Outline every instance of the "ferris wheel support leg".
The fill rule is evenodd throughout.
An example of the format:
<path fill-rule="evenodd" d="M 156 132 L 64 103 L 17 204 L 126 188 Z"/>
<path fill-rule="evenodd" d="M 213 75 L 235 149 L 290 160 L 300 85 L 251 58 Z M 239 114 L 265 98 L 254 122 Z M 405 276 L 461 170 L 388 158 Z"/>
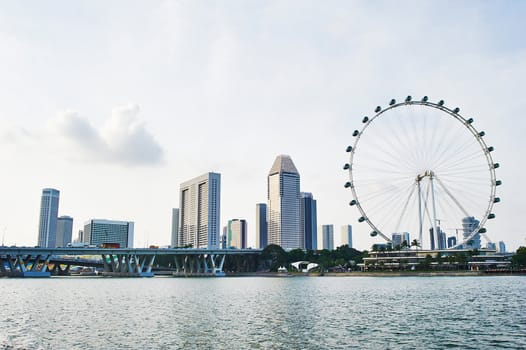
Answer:
<path fill-rule="evenodd" d="M 439 247 L 439 242 L 438 235 L 439 237 L 438 231 L 437 220 L 436 209 L 435 200 L 434 181 L 433 182 L 434 177 L 432 174 L 430 177 L 431 190 L 432 194 L 433 215 L 433 239 L 435 243 L 435 247 L 438 251 Z"/>
<path fill-rule="evenodd" d="M 418 200 L 419 220 L 419 242 L 418 242 L 422 247 L 422 230 L 423 220 L 422 215 L 423 215 L 422 211 L 422 207 L 421 200 L 422 200 L 421 191 L 420 181 L 417 181 L 418 191 Z"/>

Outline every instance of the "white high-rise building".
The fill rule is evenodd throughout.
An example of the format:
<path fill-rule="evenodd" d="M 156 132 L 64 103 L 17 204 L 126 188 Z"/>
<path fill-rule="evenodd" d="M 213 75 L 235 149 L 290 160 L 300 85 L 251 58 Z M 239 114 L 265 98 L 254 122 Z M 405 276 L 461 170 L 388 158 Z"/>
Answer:
<path fill-rule="evenodd" d="M 270 170 L 268 177 L 268 191 L 267 195 L 268 203 L 268 244 L 276 244 L 287 250 L 298 248 L 304 248 L 304 241 L 300 224 L 300 176 L 290 156 L 286 155 L 279 155 L 275 160 Z"/>
<path fill-rule="evenodd" d="M 39 224 L 38 246 L 45 248 L 56 248 L 56 236 L 58 217 L 59 199 L 60 193 L 58 190 L 50 188 L 46 188 L 42 190 Z"/>
<path fill-rule="evenodd" d="M 246 220 L 242 219 L 233 219 L 228 221 L 227 232 L 227 248 L 236 248 L 247 249 L 247 224 Z"/>
<path fill-rule="evenodd" d="M 178 242 L 178 246 L 186 246 L 190 245 L 195 248 L 202 248 L 215 249 L 219 248 L 220 212 L 220 186 L 221 178 L 220 174 L 210 172 L 183 183 L 180 186 L 179 227 Z"/>
<path fill-rule="evenodd" d="M 85 223 L 83 233 L 84 242 L 89 245 L 100 246 L 104 244 L 119 244 L 120 248 L 133 248 L 134 234 L 134 222 L 109 220 L 103 219 L 92 219 Z"/>
<path fill-rule="evenodd" d="M 352 226 L 350 225 L 343 225 L 341 228 L 341 245 L 347 245 L 351 248 L 353 247 L 352 234 Z"/>
<path fill-rule="evenodd" d="M 177 208 L 173 208 L 172 211 L 171 233 L 171 247 L 173 248 L 178 246 L 178 241 L 179 221 L 179 209 Z"/>

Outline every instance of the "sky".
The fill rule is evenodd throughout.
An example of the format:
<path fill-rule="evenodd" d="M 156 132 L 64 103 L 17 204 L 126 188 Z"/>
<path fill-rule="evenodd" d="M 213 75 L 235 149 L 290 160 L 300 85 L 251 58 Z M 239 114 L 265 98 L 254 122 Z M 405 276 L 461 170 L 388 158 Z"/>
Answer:
<path fill-rule="evenodd" d="M 357 222 L 360 213 L 347 205 L 353 196 L 343 186 L 349 175 L 341 167 L 349 160 L 345 148 L 353 142 L 352 131 L 360 126 L 363 115 L 371 115 L 377 105 L 386 106 L 391 98 L 428 96 L 433 101 L 441 100 L 474 118 L 476 127 L 486 132 L 485 140 L 496 148 L 492 157 L 501 164 L 496 176 L 504 182 L 497 192 L 502 201 L 494 209 L 497 218 L 486 225 L 491 240 L 504 241 L 511 252 L 526 244 L 526 231 L 522 226 L 526 194 L 522 179 L 525 168 L 526 130 L 524 87 L 526 79 L 526 3 L 516 1 L 63 1 L 0 2 L 0 180 L 4 199 L 0 203 L 0 234 L 5 245 L 36 245 L 41 189 L 49 187 L 61 190 L 59 214 L 74 217 L 74 237 L 87 219 L 98 218 L 135 221 L 135 247 L 170 243 L 171 208 L 178 207 L 180 183 L 209 171 L 221 172 L 221 225 L 233 218 L 248 219 L 249 245 L 255 245 L 255 203 L 266 202 L 267 175 L 277 154 L 290 154 L 301 176 L 301 188 L 318 199 L 318 224 L 354 225 L 354 247 L 365 250 L 380 240 L 369 237 L 369 228 Z"/>

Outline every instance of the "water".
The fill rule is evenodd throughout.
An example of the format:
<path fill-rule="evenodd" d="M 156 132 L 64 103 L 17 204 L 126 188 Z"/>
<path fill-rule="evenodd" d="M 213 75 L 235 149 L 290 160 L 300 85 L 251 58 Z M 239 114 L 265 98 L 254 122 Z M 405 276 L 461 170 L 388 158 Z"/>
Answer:
<path fill-rule="evenodd" d="M 256 277 L 236 278 L 168 278 L 136 279 L 55 277 L 48 279 L 0 279 L 0 349 L 277 349 L 432 349 L 459 348 L 463 349 L 526 348 L 526 278 L 519 276 L 488 277 L 305 277 L 283 278 Z"/>

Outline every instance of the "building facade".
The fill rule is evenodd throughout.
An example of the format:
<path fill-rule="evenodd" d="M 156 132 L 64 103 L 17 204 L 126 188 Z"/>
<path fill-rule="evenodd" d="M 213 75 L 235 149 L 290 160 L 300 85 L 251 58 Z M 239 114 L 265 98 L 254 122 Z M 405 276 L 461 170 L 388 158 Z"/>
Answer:
<path fill-rule="evenodd" d="M 113 243 L 113 244 L 118 243 L 121 248 L 133 248 L 134 230 L 134 222 L 99 219 L 92 219 L 85 223 L 83 233 L 84 239 L 84 243 L 95 246 L 100 246 L 104 244 Z"/>
<path fill-rule="evenodd" d="M 321 233 L 322 249 L 333 250 L 334 250 L 334 228 L 332 224 L 328 225 L 321 225 L 320 230 Z"/>
<path fill-rule="evenodd" d="M 268 236 L 267 213 L 267 205 L 264 203 L 257 203 L 256 206 L 256 247 L 260 249 L 264 249 L 268 244 Z"/>
<path fill-rule="evenodd" d="M 59 199 L 60 193 L 57 189 L 47 188 L 42 190 L 41 204 L 40 209 L 39 225 L 38 246 L 45 248 L 56 248 L 56 238 L 58 218 Z"/>
<path fill-rule="evenodd" d="M 68 216 L 60 216 L 57 220 L 57 225 L 56 242 L 55 247 L 65 247 L 72 242 L 73 218 Z"/>
<path fill-rule="evenodd" d="M 352 232 L 352 225 L 344 225 L 342 226 L 341 227 L 341 235 L 340 240 L 341 238 L 341 245 L 347 245 L 351 248 L 353 247 Z"/>
<path fill-rule="evenodd" d="M 191 246 L 195 248 L 202 248 L 215 249 L 219 248 L 220 214 L 220 196 L 221 178 L 220 174 L 210 172 L 180 184 L 179 228 L 178 241 L 178 246 Z"/>
<path fill-rule="evenodd" d="M 300 225 L 300 176 L 290 156 L 286 155 L 279 155 L 275 160 L 268 174 L 268 189 L 267 193 L 268 205 L 267 213 L 268 227 L 268 244 L 276 244 L 287 250 L 298 248 L 304 248 L 304 241 Z"/>
<path fill-rule="evenodd" d="M 242 219 L 233 219 L 228 221 L 227 232 L 227 248 L 232 248 L 247 249 L 247 224 L 246 220 Z"/>
<path fill-rule="evenodd" d="M 179 222 L 179 209 L 177 208 L 173 208 L 172 210 L 171 231 L 171 247 L 173 248 L 178 246 L 178 242 Z"/>
<path fill-rule="evenodd" d="M 505 253 L 506 251 L 506 247 L 504 241 L 499 241 L 498 244 L 498 252 L 501 253 Z"/>
<path fill-rule="evenodd" d="M 465 240 L 478 226 L 480 222 L 475 217 L 471 216 L 472 217 L 466 217 L 462 219 L 463 236 Z M 481 242 L 479 232 L 465 244 L 463 245 L 465 249 L 481 249 Z"/>
<path fill-rule="evenodd" d="M 300 228 L 304 243 L 304 249 L 311 250 L 317 250 L 317 202 L 313 197 L 312 193 L 305 192 L 301 192 L 300 195 L 301 200 L 300 203 Z"/>

